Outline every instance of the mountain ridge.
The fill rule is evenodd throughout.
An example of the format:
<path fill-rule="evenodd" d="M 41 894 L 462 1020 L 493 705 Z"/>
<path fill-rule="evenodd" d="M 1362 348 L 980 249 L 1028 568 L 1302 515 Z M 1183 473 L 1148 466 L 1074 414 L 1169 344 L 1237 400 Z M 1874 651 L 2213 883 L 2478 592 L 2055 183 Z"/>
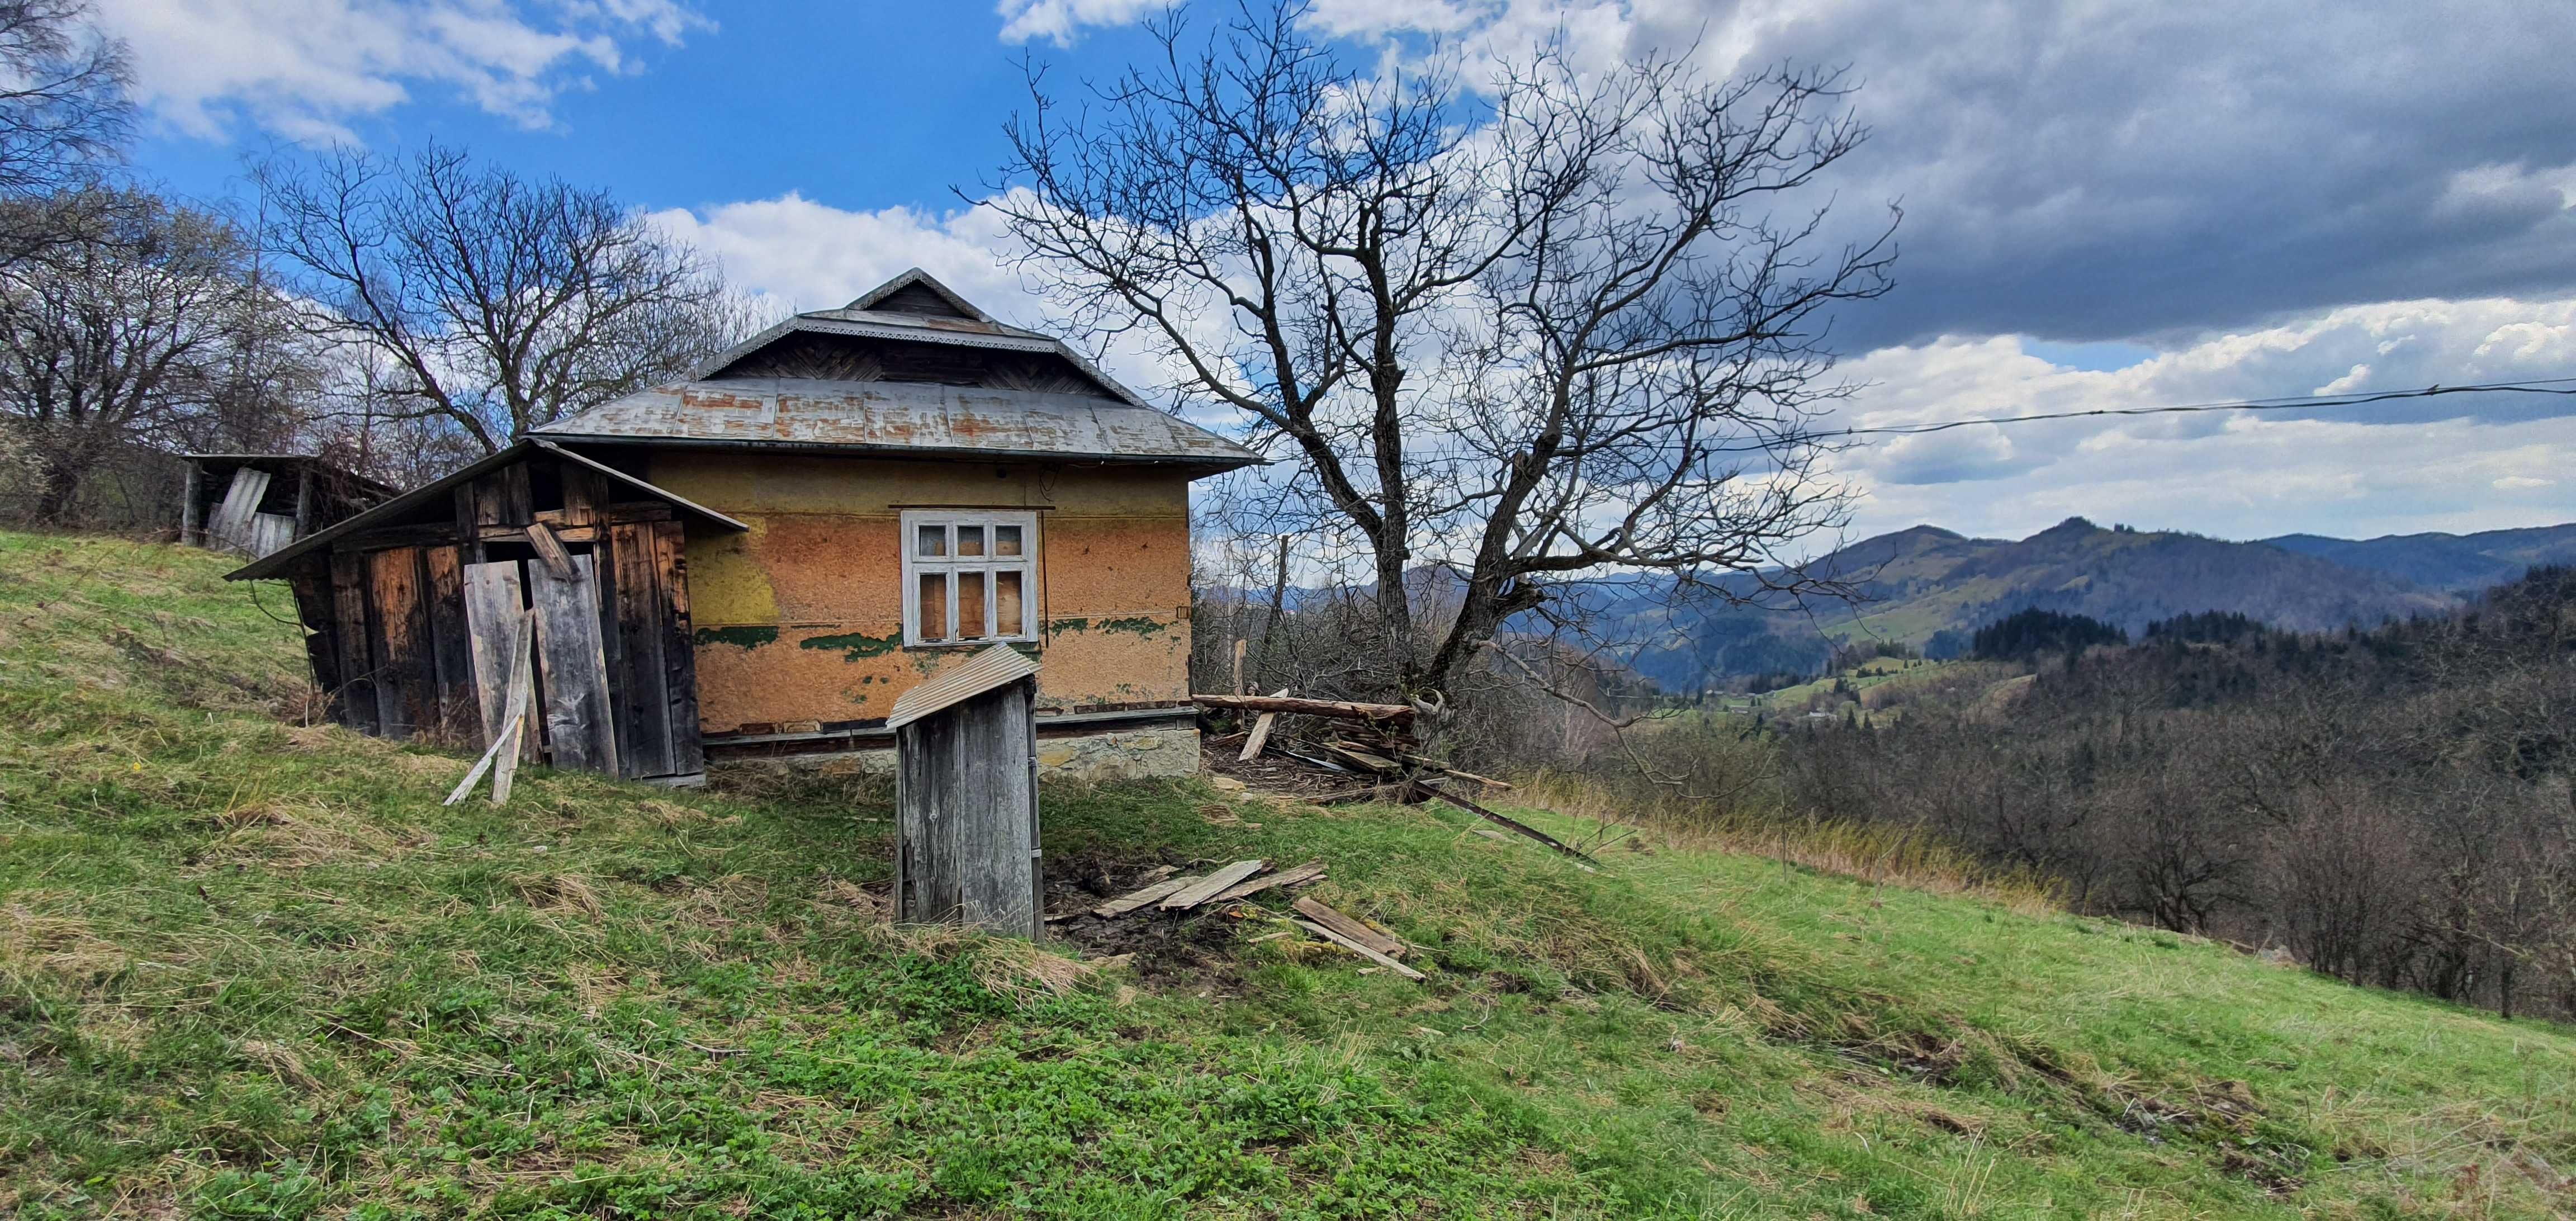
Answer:
<path fill-rule="evenodd" d="M 2466 593 L 2517 577 L 2533 565 L 2576 562 L 2576 524 L 2483 532 L 2341 540 L 2306 534 L 2235 542 L 2185 532 L 2103 527 L 2079 515 L 2019 540 L 1976 538 L 1926 523 L 1849 543 L 1794 570 L 1851 589 L 1856 599 L 1763 604 L 1756 580 L 1740 576 L 1723 585 L 1752 604 L 1673 608 L 1651 598 L 1621 599 L 1608 635 L 1631 642 L 1626 661 L 1667 690 L 1681 691 L 1758 673 L 1814 670 L 1837 646 L 1883 640 L 1946 656 L 1963 651 L 1975 628 L 2028 608 L 2086 615 L 2136 634 L 2156 620 L 2209 611 L 2236 612 L 2284 629 L 2315 632 L 2454 611 Z"/>

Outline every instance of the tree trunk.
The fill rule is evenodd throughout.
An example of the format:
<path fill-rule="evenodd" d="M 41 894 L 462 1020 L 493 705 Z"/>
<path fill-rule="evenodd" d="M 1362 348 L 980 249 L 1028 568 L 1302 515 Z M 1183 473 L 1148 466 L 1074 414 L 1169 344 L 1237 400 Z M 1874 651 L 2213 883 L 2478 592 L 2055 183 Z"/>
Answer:
<path fill-rule="evenodd" d="M 86 464 L 76 462 L 68 456 L 59 456 L 46 459 L 42 477 L 42 486 L 35 508 L 35 516 L 38 521 L 50 525 L 66 524 L 75 507 Z"/>

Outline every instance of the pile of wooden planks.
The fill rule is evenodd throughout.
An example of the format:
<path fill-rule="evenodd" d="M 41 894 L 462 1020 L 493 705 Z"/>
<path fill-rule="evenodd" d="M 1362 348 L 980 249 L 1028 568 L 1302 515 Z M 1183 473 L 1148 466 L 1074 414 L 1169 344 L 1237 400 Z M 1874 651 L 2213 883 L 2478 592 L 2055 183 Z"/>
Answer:
<path fill-rule="evenodd" d="M 1233 862 L 1202 875 L 1173 876 L 1177 871 L 1168 865 L 1149 874 L 1144 886 L 1089 910 L 1089 915 L 1102 919 L 1116 919 L 1150 907 L 1159 912 L 1187 912 L 1212 904 L 1224 905 L 1272 889 L 1302 885 L 1323 879 L 1327 871 L 1319 861 L 1263 875 L 1270 863 L 1259 858 Z M 1049 917 L 1050 923 L 1071 919 L 1082 913 Z"/>
<path fill-rule="evenodd" d="M 1087 916 L 1114 921 L 1140 912 L 1185 913 L 1212 906 L 1221 907 L 1266 891 L 1306 885 L 1324 879 L 1327 869 L 1319 861 L 1269 873 L 1266 859 L 1246 859 L 1195 875 L 1180 875 L 1169 865 L 1149 873 L 1141 887 L 1083 912 L 1047 917 L 1051 923 Z M 1299 917 L 1289 920 L 1296 928 L 1347 950 L 1381 967 L 1418 982 L 1426 978 L 1422 972 L 1399 961 L 1411 948 L 1384 928 L 1348 915 L 1309 896 L 1299 896 L 1292 904 Z"/>

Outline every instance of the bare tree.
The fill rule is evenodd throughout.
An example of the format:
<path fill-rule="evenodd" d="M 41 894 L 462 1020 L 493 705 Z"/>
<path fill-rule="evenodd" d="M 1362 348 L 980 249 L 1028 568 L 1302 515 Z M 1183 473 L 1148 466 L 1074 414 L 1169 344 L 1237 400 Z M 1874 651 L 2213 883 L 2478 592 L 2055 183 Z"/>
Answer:
<path fill-rule="evenodd" d="M 0 410 L 13 419 L 40 469 L 34 516 L 60 523 L 72 512 L 85 478 L 131 446 L 167 442 L 182 422 L 208 405 L 228 343 L 267 302 L 248 282 L 249 246 L 223 217 L 138 192 L 91 188 L 74 198 L 0 204 L 0 218 L 22 209 L 57 211 L 84 202 L 98 239 L 50 246 L 0 269 Z"/>
<path fill-rule="evenodd" d="M 1347 67 L 1303 32 L 1304 5 L 1289 4 L 1194 43 L 1177 16 L 1152 26 L 1165 52 L 1068 114 L 1032 72 L 1033 109 L 1006 128 L 1015 153 L 996 207 L 1081 336 L 1095 344 L 1140 335 L 1176 373 L 1181 405 L 1239 412 L 1256 443 L 1295 460 L 1265 513 L 1324 554 L 1342 546 L 1363 564 L 1377 640 L 1363 643 L 1405 695 L 1443 692 L 1506 621 L 1525 613 L 1571 615 L 1568 587 L 1609 572 L 1659 572 L 1692 589 L 1775 563 L 1782 545 L 1841 519 L 1843 498 L 1815 466 L 1822 449 L 1806 424 L 1818 400 L 1835 395 L 1821 333 L 1831 308 L 1887 290 L 1888 237 L 1828 249 L 1817 209 L 1777 223 L 1767 209 L 1810 184 L 1863 140 L 1834 74 L 1780 70 L 1746 80 L 1708 82 L 1676 59 L 1639 59 L 1607 73 L 1581 73 L 1543 46 L 1469 90 L 1450 66 L 1376 74 Z"/>
<path fill-rule="evenodd" d="M 747 322 L 744 309 L 692 249 L 670 240 L 605 193 L 477 165 L 461 151 L 433 145 L 399 160 L 344 149 L 305 167 L 274 161 L 260 168 L 266 246 L 299 267 L 316 308 L 307 321 L 312 330 L 380 354 L 385 379 L 375 387 L 398 414 L 453 425 L 487 453 L 528 429 L 638 389 L 673 379 L 734 340 Z"/>
<path fill-rule="evenodd" d="M 16 201 L 0 231 L 0 261 L 14 261 L 60 241 L 97 239 L 101 234 L 100 196 L 70 190 L 92 181 L 98 166 L 114 156 L 126 132 L 131 113 L 125 91 L 130 76 L 124 46 L 95 30 L 88 0 L 0 0 L 0 197 Z"/>

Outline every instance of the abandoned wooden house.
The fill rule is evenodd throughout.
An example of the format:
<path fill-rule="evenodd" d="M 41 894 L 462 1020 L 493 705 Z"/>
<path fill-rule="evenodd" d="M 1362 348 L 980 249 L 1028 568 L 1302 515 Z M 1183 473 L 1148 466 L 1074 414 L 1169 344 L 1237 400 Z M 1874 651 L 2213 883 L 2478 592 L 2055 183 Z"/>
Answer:
<path fill-rule="evenodd" d="M 690 381 L 637 393 L 555 422 L 471 467 L 289 544 L 232 574 L 237 579 L 286 578 L 294 587 L 316 677 L 343 724 L 392 737 L 423 733 L 478 744 L 497 732 L 502 617 L 530 604 L 538 613 L 539 728 L 528 748 L 561 765 L 685 781 L 709 758 L 857 753 L 871 767 L 895 741 L 885 723 L 898 697 L 997 642 L 1045 659 L 1035 699 L 1037 752 L 1044 768 L 1094 775 L 1177 774 L 1195 770 L 1199 753 L 1189 697 L 1189 482 L 1259 461 L 1252 452 L 1150 406 L 1054 338 L 1005 325 L 916 269 L 839 308 L 796 315 L 713 359 Z"/>
<path fill-rule="evenodd" d="M 183 545 L 241 552 L 257 558 L 392 498 L 396 489 L 312 456 L 293 454 L 206 454 L 181 454 L 185 467 L 180 532 Z"/>

